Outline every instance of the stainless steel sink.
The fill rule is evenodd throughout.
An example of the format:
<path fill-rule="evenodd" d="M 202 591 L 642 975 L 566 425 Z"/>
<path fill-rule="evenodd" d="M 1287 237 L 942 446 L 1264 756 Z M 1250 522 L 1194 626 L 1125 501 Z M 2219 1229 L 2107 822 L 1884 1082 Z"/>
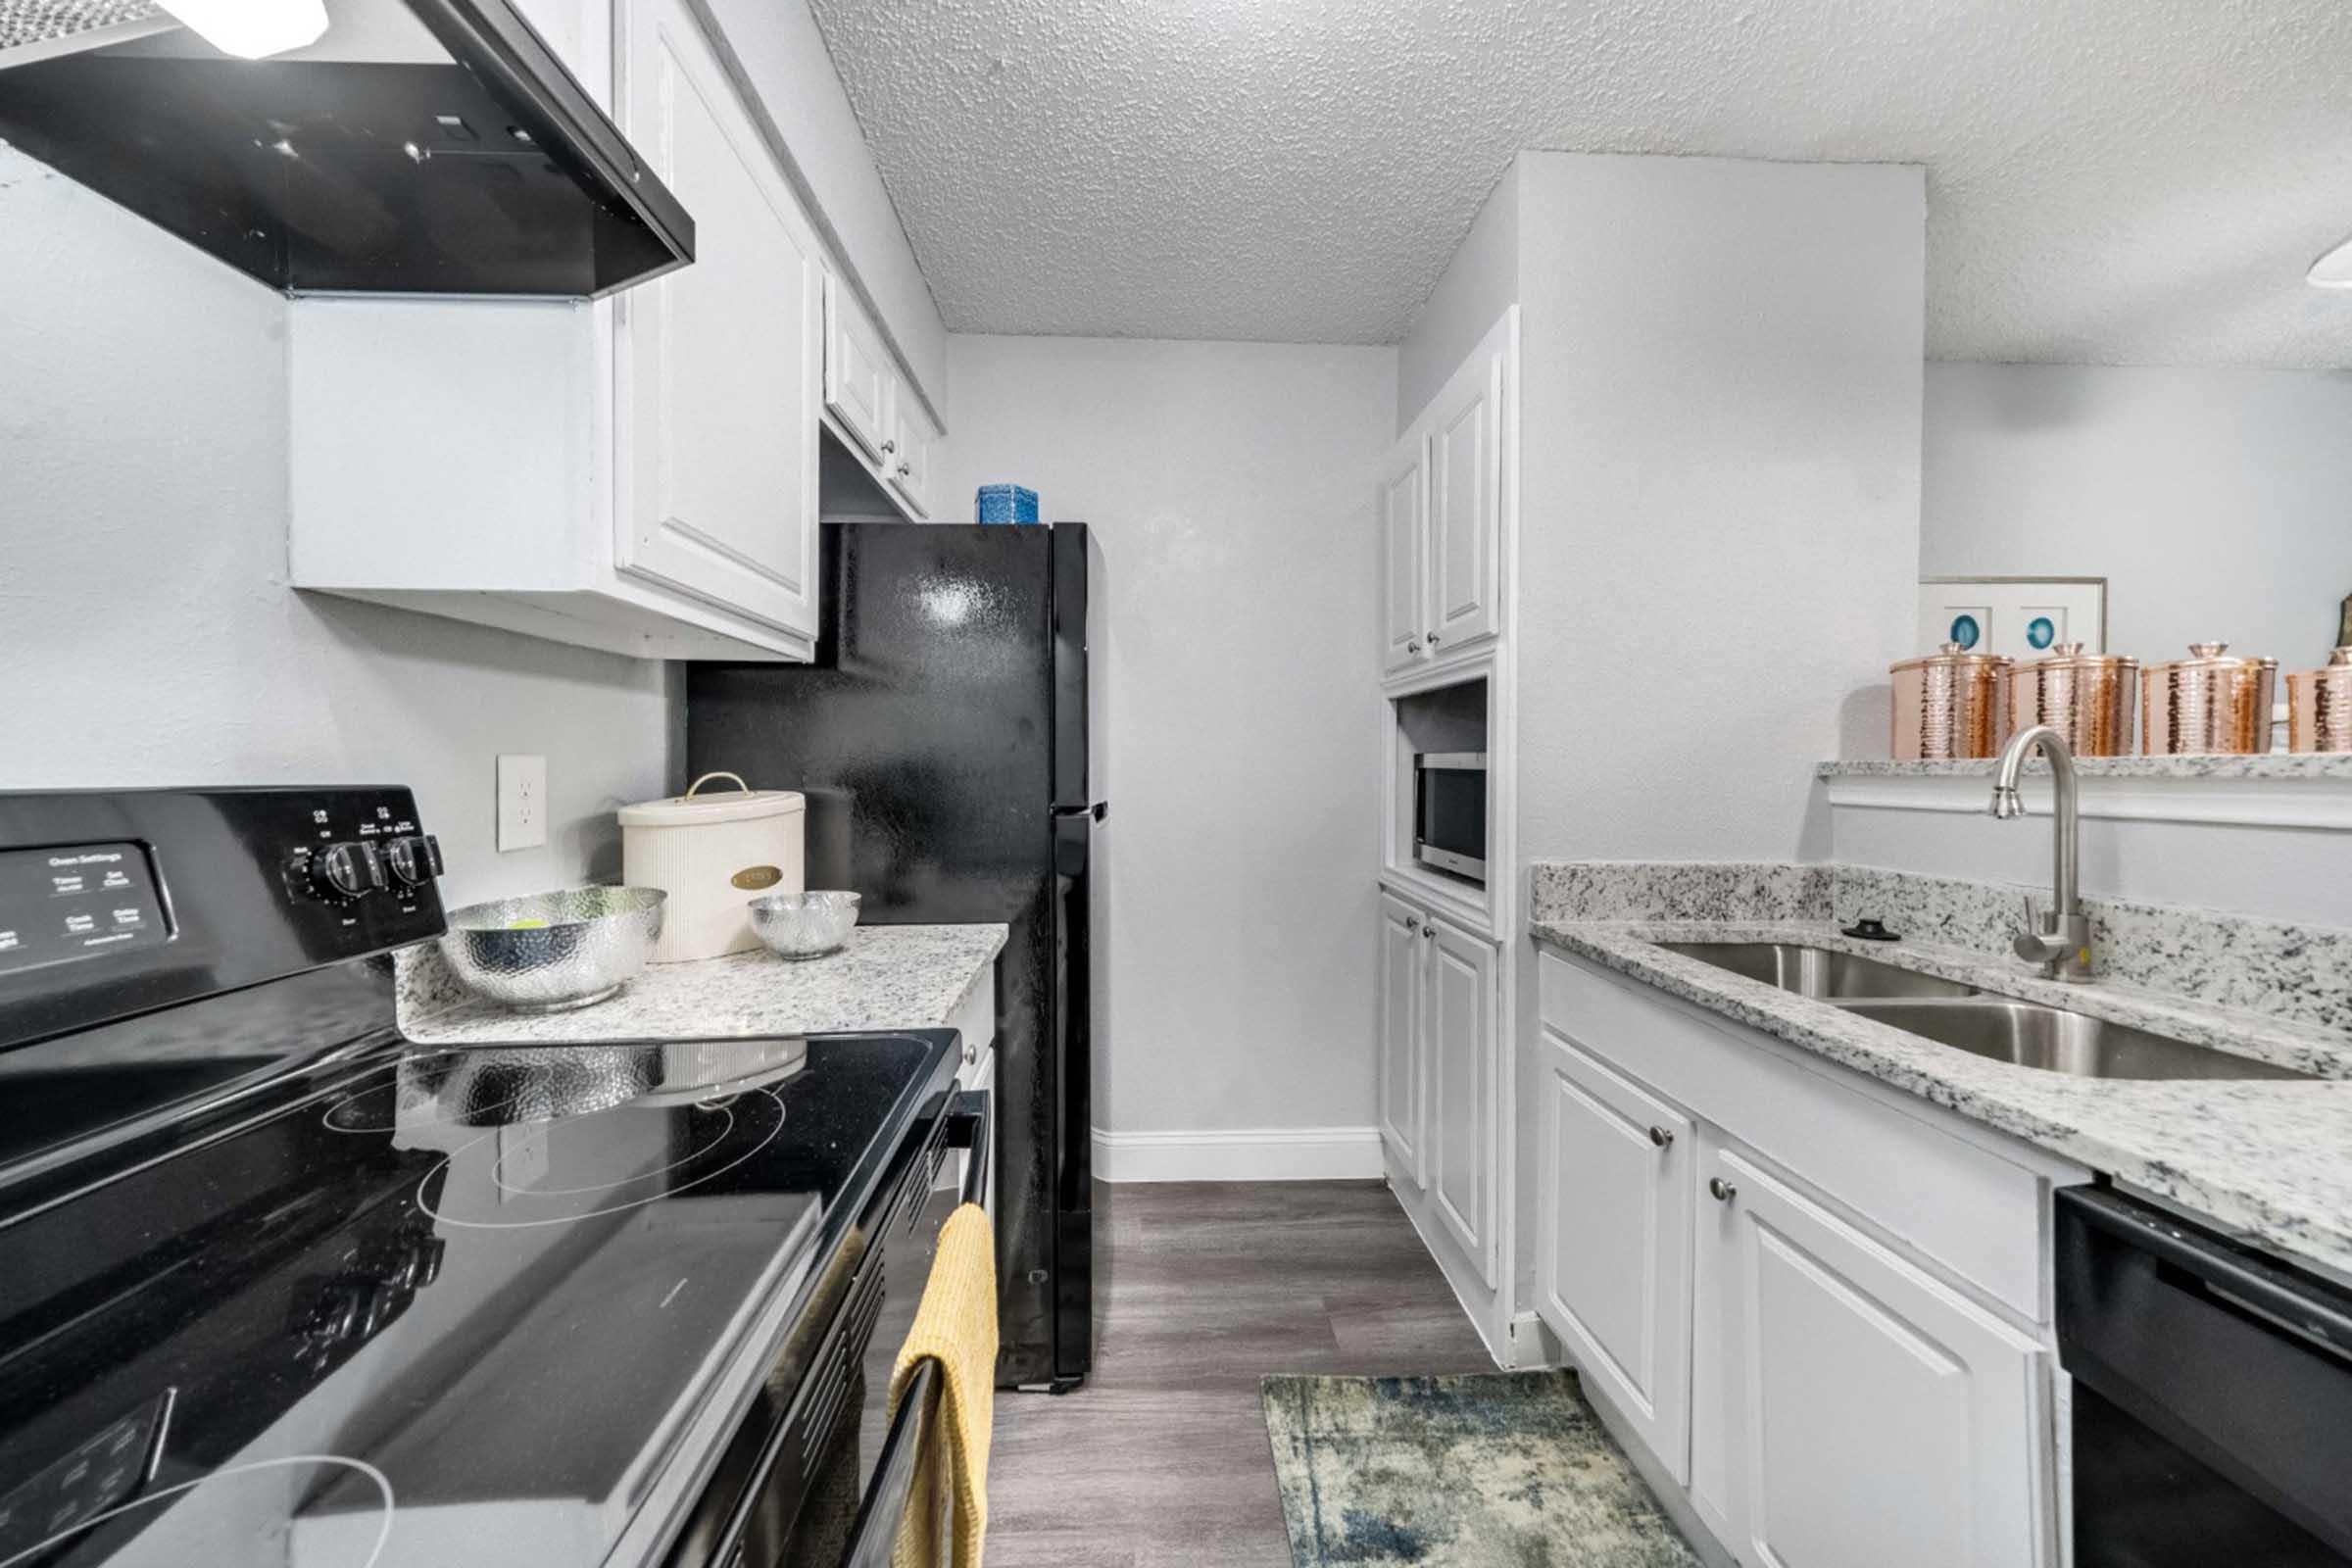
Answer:
<path fill-rule="evenodd" d="M 1839 1004 L 1845 1010 L 1981 1056 L 2081 1077 L 2150 1080 L 2210 1079 L 2310 1080 L 2314 1075 L 2225 1052 L 2157 1035 L 2063 1008 L 1987 996 L 1966 1001 L 1864 1001 Z"/>
<path fill-rule="evenodd" d="M 1978 988 L 1842 953 L 1791 943 L 1660 943 L 1667 951 L 1693 957 L 1726 970 L 1804 997 L 1827 1000 L 1863 999 L 1957 999 L 1978 996 Z"/>

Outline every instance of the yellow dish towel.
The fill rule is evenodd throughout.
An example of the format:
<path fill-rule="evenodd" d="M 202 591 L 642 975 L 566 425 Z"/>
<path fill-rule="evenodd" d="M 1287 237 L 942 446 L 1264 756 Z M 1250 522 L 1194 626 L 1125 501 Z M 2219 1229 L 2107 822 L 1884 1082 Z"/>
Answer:
<path fill-rule="evenodd" d="M 980 1568 L 987 1515 L 986 1483 L 993 1416 L 994 1382 L 999 1342 L 993 1230 L 985 1210 L 968 1202 L 955 1211 L 943 1226 L 931 1272 L 911 1329 L 896 1359 L 889 1405 L 894 1416 L 922 1360 L 933 1357 L 942 1365 L 939 1424 L 920 1454 L 912 1494 L 893 1548 L 893 1568 Z M 951 1542 L 939 1540 L 943 1494 L 952 1499 Z"/>

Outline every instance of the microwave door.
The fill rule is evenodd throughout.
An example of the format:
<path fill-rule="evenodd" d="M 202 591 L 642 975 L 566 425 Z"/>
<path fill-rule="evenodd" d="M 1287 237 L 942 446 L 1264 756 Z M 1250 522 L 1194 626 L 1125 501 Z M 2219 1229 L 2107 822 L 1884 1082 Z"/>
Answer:
<path fill-rule="evenodd" d="M 1484 753 L 1432 753 L 1416 758 L 1415 827 L 1414 858 L 1421 863 L 1481 883 L 1485 880 L 1487 841 L 1487 759 Z"/>

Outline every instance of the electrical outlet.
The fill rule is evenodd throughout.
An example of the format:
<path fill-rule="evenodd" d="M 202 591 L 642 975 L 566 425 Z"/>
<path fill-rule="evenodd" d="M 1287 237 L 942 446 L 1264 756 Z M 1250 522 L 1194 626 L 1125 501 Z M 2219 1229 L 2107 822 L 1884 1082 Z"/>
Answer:
<path fill-rule="evenodd" d="M 547 841 L 546 817 L 547 764 L 544 756 L 499 755 L 496 760 L 498 812 L 497 817 L 497 848 L 501 853 L 544 846 Z"/>

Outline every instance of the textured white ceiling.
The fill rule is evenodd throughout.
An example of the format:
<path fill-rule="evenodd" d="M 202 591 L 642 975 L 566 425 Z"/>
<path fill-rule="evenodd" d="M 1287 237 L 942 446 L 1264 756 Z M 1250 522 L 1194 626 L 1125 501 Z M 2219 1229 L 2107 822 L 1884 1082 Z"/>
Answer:
<path fill-rule="evenodd" d="M 2300 280 L 2310 259 L 2352 228 L 2352 5 L 2343 0 L 810 0 L 947 322 L 953 330 L 1385 343 L 1399 340 L 1484 198 L 1517 147 L 1922 163 L 1930 169 L 1930 353 L 1946 359 L 2352 367 L 2352 294 L 2314 291 Z"/>

